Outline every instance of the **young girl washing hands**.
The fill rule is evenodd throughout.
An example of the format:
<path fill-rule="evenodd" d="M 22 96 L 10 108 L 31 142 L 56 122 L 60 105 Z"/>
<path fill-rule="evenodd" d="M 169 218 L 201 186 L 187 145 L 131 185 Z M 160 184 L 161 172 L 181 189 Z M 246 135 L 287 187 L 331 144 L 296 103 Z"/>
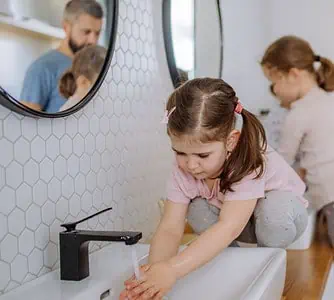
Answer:
<path fill-rule="evenodd" d="M 330 92 L 334 91 L 334 66 L 330 60 L 315 54 L 309 43 L 302 39 L 294 36 L 284 36 L 270 45 L 264 55 L 261 63 L 265 76 L 270 80 L 273 92 L 279 100 L 282 106 L 289 110 L 281 134 L 279 152 L 291 166 L 294 163 L 298 152 L 301 167 L 298 171 L 299 175 L 304 179 L 308 187 L 307 195 L 313 208 L 320 211 L 327 220 L 328 235 L 331 243 L 334 248 L 334 187 L 333 183 L 334 173 L 334 140 L 331 135 L 334 130 L 334 96 Z"/>
<path fill-rule="evenodd" d="M 307 224 L 307 202 L 304 198 L 305 185 L 292 168 L 273 150 L 267 146 L 264 129 L 255 116 L 242 107 L 233 88 L 221 79 L 201 78 L 188 81 L 175 90 L 169 98 L 166 109 L 167 130 L 176 159 L 168 185 L 166 202 L 163 216 L 151 244 L 148 265 L 142 266 L 140 279 L 132 278 L 125 282 L 125 288 L 119 299 L 162 299 L 174 285 L 176 281 L 205 264 L 236 240 L 251 243 L 256 243 L 261 247 L 277 247 L 286 248 L 302 234 Z M 178 253 L 179 246 L 183 235 L 186 218 L 194 231 L 201 235 L 183 251 Z M 237 128 L 237 117 L 242 119 L 242 128 Z"/>

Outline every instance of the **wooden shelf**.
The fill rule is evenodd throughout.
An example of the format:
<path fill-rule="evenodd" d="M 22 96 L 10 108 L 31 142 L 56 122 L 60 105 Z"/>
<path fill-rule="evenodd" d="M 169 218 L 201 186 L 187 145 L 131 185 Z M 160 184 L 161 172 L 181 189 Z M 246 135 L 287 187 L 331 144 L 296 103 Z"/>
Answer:
<path fill-rule="evenodd" d="M 49 25 L 46 23 L 33 19 L 16 19 L 10 16 L 8 16 L 0 15 L 0 23 L 6 24 L 15 27 L 23 29 L 29 31 L 41 34 L 47 36 L 51 38 L 63 39 L 65 36 L 65 34 L 62 28 L 59 28 Z"/>

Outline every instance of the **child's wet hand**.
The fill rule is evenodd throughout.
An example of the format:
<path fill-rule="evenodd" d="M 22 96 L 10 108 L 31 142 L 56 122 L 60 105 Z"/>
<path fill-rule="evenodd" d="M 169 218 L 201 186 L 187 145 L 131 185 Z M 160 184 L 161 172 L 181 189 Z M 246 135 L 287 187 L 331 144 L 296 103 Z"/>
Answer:
<path fill-rule="evenodd" d="M 128 292 L 125 290 L 123 290 L 119 297 L 119 300 L 127 300 L 128 298 Z"/>
<path fill-rule="evenodd" d="M 127 288 L 129 293 L 130 299 L 142 300 L 153 299 L 162 299 L 163 296 L 166 295 L 176 282 L 177 278 L 172 267 L 166 262 L 160 262 L 153 265 L 145 272 L 140 280 L 136 280 L 128 282 Z"/>
<path fill-rule="evenodd" d="M 148 264 L 140 266 L 140 274 L 142 275 L 151 267 L 149 266 L 151 265 Z M 125 281 L 125 283 L 124 283 L 126 287 L 130 284 L 128 283 L 134 282 L 136 279 L 134 274 L 132 277 Z"/>
<path fill-rule="evenodd" d="M 138 298 L 136 297 L 134 298 L 129 295 L 131 289 L 138 285 L 140 283 L 134 284 L 136 281 L 137 283 L 136 278 L 134 273 L 129 279 L 124 282 L 125 288 L 122 292 L 119 297 L 119 300 L 133 300 Z M 140 272 L 141 276 L 144 276 L 144 274 L 150 267 L 151 266 L 147 264 L 145 265 L 140 266 Z"/>

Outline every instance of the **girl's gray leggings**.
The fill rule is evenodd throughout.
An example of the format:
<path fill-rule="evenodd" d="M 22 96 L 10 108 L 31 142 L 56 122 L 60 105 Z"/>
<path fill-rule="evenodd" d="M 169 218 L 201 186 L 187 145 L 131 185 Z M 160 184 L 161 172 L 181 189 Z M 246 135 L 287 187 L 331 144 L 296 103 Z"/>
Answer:
<path fill-rule="evenodd" d="M 307 210 L 302 202 L 294 195 L 290 192 L 278 191 L 271 191 L 266 193 L 265 197 L 258 200 L 254 212 L 243 231 L 236 240 L 241 242 L 250 243 L 256 243 L 261 247 L 286 248 L 297 239 L 300 237 L 306 228 L 308 220 L 308 215 Z M 212 225 L 218 221 L 219 217 L 220 209 L 210 204 L 206 199 L 200 198 L 196 198 L 191 201 L 189 206 L 187 219 L 189 224 L 197 234 L 201 234 Z M 235 242 L 230 245 L 235 245 Z"/>

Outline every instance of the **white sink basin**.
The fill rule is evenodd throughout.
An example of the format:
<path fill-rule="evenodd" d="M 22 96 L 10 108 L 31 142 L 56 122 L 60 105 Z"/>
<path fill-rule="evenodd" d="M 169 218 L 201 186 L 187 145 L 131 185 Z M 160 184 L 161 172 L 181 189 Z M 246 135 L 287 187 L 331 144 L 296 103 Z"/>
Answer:
<path fill-rule="evenodd" d="M 178 282 L 166 298 L 170 300 L 183 300 L 187 299 L 198 300 L 206 299 L 211 300 L 280 300 L 282 295 L 285 281 L 286 261 L 286 254 L 285 250 L 264 248 L 227 248 L 217 257 L 212 261 L 196 271 L 190 274 Z M 119 294 L 123 288 L 123 282 L 133 274 L 132 268 L 131 268 L 114 281 L 113 288 L 115 296 Z M 143 264 L 147 262 L 145 256 L 140 263 Z M 113 300 L 119 299 L 116 296 Z"/>
<path fill-rule="evenodd" d="M 179 281 L 166 298 L 173 300 L 183 300 L 187 299 L 198 300 L 206 299 L 211 300 L 280 300 L 284 285 L 286 260 L 286 252 L 280 249 L 260 248 L 228 248 L 212 261 L 203 267 Z M 90 276 L 79 282 L 60 282 L 59 277 L 59 270 L 55 271 L 31 282 L 1 297 L 0 300 L 32 299 L 37 300 L 99 300 L 104 292 L 110 290 L 109 296 L 105 296 L 104 300 L 116 300 L 123 288 L 124 280 L 130 277 L 133 273 L 130 251 L 128 247 L 120 244 L 113 244 L 94 253 L 90 257 Z M 138 256 L 143 264 L 146 260 L 148 251 L 148 245 L 137 245 Z"/>

